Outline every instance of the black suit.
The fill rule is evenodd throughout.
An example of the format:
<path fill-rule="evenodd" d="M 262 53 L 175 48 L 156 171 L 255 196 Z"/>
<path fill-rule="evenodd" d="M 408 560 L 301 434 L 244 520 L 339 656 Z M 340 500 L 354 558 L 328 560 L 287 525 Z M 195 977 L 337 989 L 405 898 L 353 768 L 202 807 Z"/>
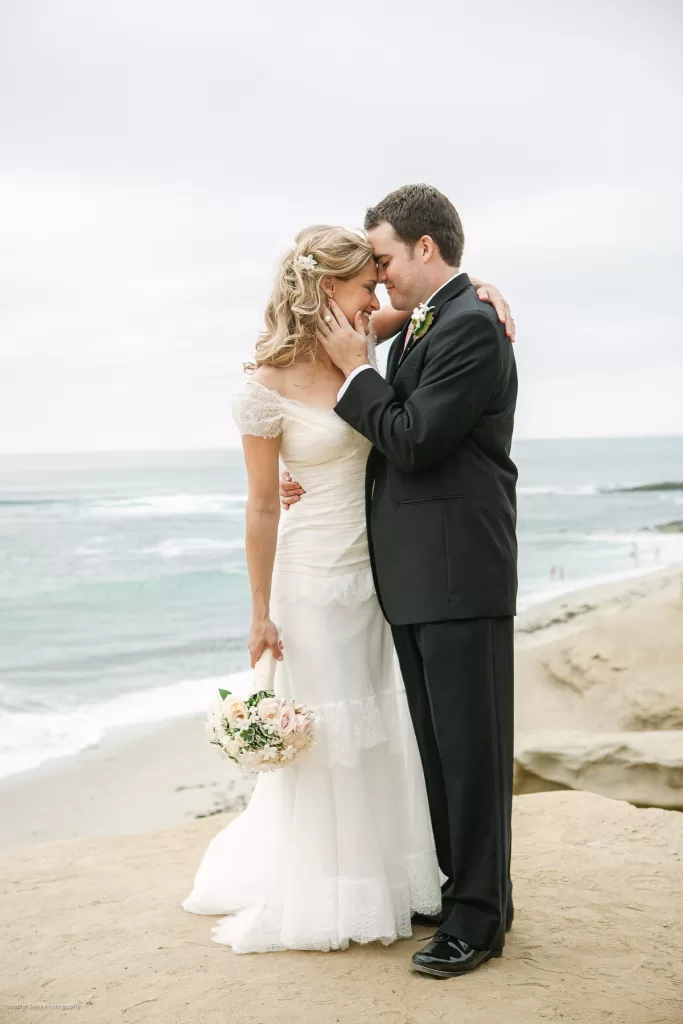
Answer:
<path fill-rule="evenodd" d="M 372 369 L 363 370 L 350 383 L 335 412 L 373 443 L 366 479 L 366 502 L 371 561 L 379 602 L 393 630 L 423 763 L 440 866 L 449 879 L 444 888 L 443 929 L 481 949 L 502 947 L 509 880 L 513 710 L 513 621 L 517 593 L 516 472 L 510 453 L 518 379 L 511 345 L 492 307 L 479 300 L 466 274 L 460 274 L 440 290 L 432 302 L 435 317 L 427 333 L 403 350 L 405 331 L 396 339 L 390 351 L 386 381 Z"/>

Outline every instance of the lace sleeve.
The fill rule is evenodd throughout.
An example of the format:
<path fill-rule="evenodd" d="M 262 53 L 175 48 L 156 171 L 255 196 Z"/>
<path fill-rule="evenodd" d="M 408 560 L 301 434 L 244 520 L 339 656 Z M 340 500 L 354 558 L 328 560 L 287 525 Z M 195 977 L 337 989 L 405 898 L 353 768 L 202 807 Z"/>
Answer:
<path fill-rule="evenodd" d="M 233 400 L 232 408 L 233 416 L 241 434 L 266 438 L 274 438 L 282 434 L 282 421 L 283 417 L 281 400 L 278 394 L 254 381 L 248 381 Z"/>

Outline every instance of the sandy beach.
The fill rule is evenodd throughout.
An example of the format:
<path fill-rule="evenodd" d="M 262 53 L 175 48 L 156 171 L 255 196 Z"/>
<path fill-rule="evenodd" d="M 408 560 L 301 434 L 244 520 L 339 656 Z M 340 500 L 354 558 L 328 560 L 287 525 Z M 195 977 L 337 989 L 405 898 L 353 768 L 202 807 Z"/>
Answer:
<path fill-rule="evenodd" d="M 408 960 L 424 930 L 390 948 L 352 947 L 346 954 L 284 954 L 240 957 L 210 941 L 210 919 L 187 914 L 180 907 L 206 843 L 247 802 L 252 784 L 206 744 L 202 715 L 176 719 L 154 726 L 113 730 L 99 746 L 0 781 L 5 980 L 0 1002 L 37 1004 L 33 1007 L 6 1007 L 4 1020 L 45 1021 L 61 1010 L 40 1008 L 37 1003 L 77 1003 L 70 1020 L 182 1021 L 231 1015 L 245 1022 L 334 1020 L 342 1024 L 491 1020 L 503 1011 L 505 1020 L 675 1021 L 683 1018 L 680 921 L 683 818 L 674 808 L 683 806 L 683 606 L 681 567 L 561 596 L 520 616 L 517 622 L 516 796 L 513 873 L 518 916 L 504 957 L 478 976 L 443 986 L 410 974 Z"/>
<path fill-rule="evenodd" d="M 234 1020 L 244 1024 L 429 1024 L 558 1021 L 623 1024 L 679 1024 L 683 1010 L 681 858 L 683 854 L 683 817 L 675 812 L 636 809 L 626 803 L 583 793 L 547 793 L 515 798 L 513 872 L 518 913 L 503 956 L 469 977 L 445 981 L 411 973 L 408 959 L 430 931 L 416 927 L 413 938 L 390 946 L 352 946 L 342 953 L 286 953 L 238 956 L 210 940 L 211 918 L 189 915 L 180 908 L 191 874 L 209 839 L 230 816 L 203 819 L 174 829 L 133 836 L 68 840 L 11 851 L 0 857 L 0 883 L 3 900 L 3 980 L 0 991 L 4 1022 L 31 1024 L 59 1019 L 107 1024 L 118 1021 L 182 1024 Z"/>

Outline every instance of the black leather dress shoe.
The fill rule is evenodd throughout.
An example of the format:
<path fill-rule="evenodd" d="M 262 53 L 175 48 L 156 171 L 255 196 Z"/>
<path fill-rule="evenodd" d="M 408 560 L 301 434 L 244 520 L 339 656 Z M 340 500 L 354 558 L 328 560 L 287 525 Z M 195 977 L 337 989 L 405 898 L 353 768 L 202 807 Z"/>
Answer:
<path fill-rule="evenodd" d="M 491 950 L 475 950 L 463 940 L 451 936 L 443 932 L 437 932 L 422 950 L 413 955 L 412 963 L 415 970 L 440 977 L 451 977 L 471 972 L 488 960 L 502 956 L 502 948 Z"/>

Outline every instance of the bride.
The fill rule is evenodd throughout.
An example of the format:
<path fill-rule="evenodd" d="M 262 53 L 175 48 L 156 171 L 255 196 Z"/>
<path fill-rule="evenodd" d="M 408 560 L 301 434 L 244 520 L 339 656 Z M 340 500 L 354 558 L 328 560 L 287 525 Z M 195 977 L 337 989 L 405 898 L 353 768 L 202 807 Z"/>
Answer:
<path fill-rule="evenodd" d="M 364 481 L 370 443 L 335 414 L 336 395 L 344 379 L 315 338 L 318 318 L 333 297 L 348 319 L 370 335 L 368 358 L 375 366 L 374 343 L 394 335 L 410 315 L 380 308 L 376 297 L 377 273 L 371 245 L 363 235 L 337 227 L 315 226 L 301 232 L 280 265 L 249 377 L 234 401 L 233 412 L 242 437 L 248 480 L 246 551 L 252 597 L 252 618 L 249 645 L 252 667 L 267 647 L 275 655 L 274 693 L 307 704 L 316 715 L 316 743 L 291 766 L 260 776 L 247 809 L 211 840 L 183 908 L 196 914 L 227 915 L 212 928 L 214 940 L 240 953 L 293 949 L 326 950 L 346 948 L 350 941 L 388 943 L 411 935 L 411 914 L 438 915 L 441 909 L 440 881 L 421 765 L 390 630 L 374 593 L 365 524 Z M 280 519 L 279 461 L 306 490 L 307 497 Z"/>

